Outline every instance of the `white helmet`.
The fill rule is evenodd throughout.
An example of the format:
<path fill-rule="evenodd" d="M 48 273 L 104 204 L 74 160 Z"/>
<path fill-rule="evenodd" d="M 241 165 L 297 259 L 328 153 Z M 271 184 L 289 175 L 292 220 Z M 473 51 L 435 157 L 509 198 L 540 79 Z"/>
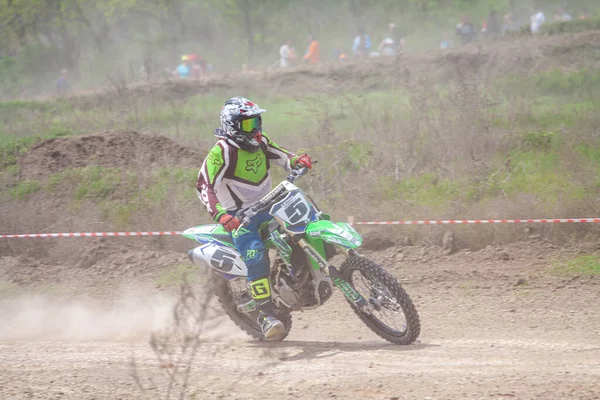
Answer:
<path fill-rule="evenodd" d="M 220 113 L 221 128 L 226 136 L 238 144 L 242 149 L 253 152 L 260 149 L 262 126 L 262 121 L 261 114 L 266 111 L 258 106 L 258 105 L 243 97 L 235 97 L 226 101 Z"/>

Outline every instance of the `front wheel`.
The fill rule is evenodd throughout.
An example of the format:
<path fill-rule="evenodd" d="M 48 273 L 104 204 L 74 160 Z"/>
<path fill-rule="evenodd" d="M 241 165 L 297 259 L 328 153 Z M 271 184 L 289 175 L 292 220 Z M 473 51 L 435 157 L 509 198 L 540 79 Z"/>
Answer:
<path fill-rule="evenodd" d="M 341 273 L 344 279 L 350 283 L 367 301 L 370 311 L 361 311 L 351 303 L 356 314 L 371 330 L 384 339 L 395 344 L 406 345 L 413 343 L 420 334 L 420 323 L 417 311 L 409 296 L 400 285 L 397 280 L 382 267 L 376 263 L 364 257 L 356 255 L 351 255 L 341 264 Z"/>

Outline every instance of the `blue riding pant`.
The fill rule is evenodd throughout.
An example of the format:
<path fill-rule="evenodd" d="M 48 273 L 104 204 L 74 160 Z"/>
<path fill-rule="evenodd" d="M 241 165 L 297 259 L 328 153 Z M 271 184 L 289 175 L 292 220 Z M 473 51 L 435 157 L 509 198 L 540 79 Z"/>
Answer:
<path fill-rule="evenodd" d="M 264 211 L 251 218 L 249 225 L 240 228 L 236 236 L 235 231 L 231 232 L 232 240 L 248 268 L 248 280 L 253 281 L 260 278 L 268 277 L 270 273 L 270 263 L 265 246 L 261 239 L 260 228 L 274 218 L 268 212 Z"/>

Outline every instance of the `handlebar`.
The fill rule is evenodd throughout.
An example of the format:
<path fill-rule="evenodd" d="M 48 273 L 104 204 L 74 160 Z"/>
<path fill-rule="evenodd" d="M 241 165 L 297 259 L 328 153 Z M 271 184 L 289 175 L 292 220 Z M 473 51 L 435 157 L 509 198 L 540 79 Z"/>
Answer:
<path fill-rule="evenodd" d="M 302 167 L 297 169 L 293 169 L 289 175 L 287 176 L 287 180 L 288 182 L 293 183 L 309 172 L 309 169 L 305 167 Z"/>
<path fill-rule="evenodd" d="M 279 200 L 278 198 L 281 193 L 277 192 L 272 194 L 269 198 L 264 198 L 253 204 L 245 208 L 241 209 L 236 212 L 236 216 L 241 222 L 240 228 L 246 226 L 250 223 L 250 219 L 271 205 L 275 200 Z M 305 167 L 300 167 L 292 170 L 290 174 L 286 178 L 288 182 L 293 183 L 308 173 L 309 169 Z M 313 163 L 317 163 L 314 160 Z"/>

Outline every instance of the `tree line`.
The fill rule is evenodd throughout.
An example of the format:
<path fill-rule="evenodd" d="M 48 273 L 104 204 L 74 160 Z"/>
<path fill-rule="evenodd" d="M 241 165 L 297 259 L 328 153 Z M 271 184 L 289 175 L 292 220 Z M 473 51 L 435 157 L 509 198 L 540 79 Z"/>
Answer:
<path fill-rule="evenodd" d="M 451 26 L 462 13 L 474 13 L 481 18 L 494 7 L 502 11 L 532 5 L 534 0 L 234 0 L 0 0 L 0 75 L 0 83 L 26 77 L 47 77 L 64 67 L 82 74 L 84 69 L 95 75 L 107 65 L 123 65 L 135 59 L 139 63 L 154 59 L 175 61 L 184 52 L 196 52 L 213 61 L 222 70 L 239 68 L 240 64 L 261 65 L 270 64 L 276 57 L 278 47 L 284 39 L 295 39 L 298 50 L 303 51 L 305 37 L 310 33 L 317 36 L 322 42 L 329 43 L 352 36 L 360 27 L 369 31 L 383 31 L 389 22 L 395 22 L 405 34 L 421 29 L 432 29 L 437 25 Z M 564 0 L 550 0 L 543 2 L 549 6 L 560 5 Z M 569 3 L 586 4 L 592 0 L 574 0 Z"/>

